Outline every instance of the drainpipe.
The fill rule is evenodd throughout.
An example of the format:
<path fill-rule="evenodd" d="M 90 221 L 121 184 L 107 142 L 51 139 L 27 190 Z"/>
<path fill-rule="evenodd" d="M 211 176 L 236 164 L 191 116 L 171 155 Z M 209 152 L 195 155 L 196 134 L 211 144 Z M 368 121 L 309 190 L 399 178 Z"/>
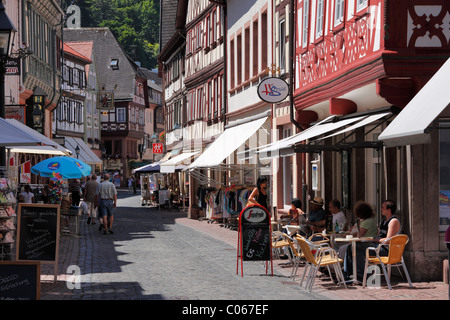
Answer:
<path fill-rule="evenodd" d="M 295 0 L 290 0 L 290 11 L 289 15 L 290 19 L 289 28 L 290 28 L 289 35 L 289 54 L 290 58 L 289 79 L 289 87 L 290 109 L 290 120 L 300 132 L 304 130 L 300 125 L 295 119 L 294 96 L 293 98 L 294 84 L 295 60 L 295 29 Z M 308 187 L 306 183 L 306 154 L 302 152 L 301 159 L 301 170 L 302 188 L 301 193 L 303 208 L 302 208 L 306 213 L 307 205 L 307 197 Z"/>
<path fill-rule="evenodd" d="M 290 10 L 289 17 L 290 15 L 289 21 L 290 19 L 289 28 L 290 28 L 289 35 L 289 53 L 290 57 L 289 84 L 290 111 L 290 121 L 295 125 L 298 130 L 303 131 L 299 123 L 296 121 L 294 111 L 295 110 L 294 105 L 293 93 L 294 89 L 294 82 L 295 60 L 295 48 L 294 43 L 295 39 L 294 35 L 295 29 L 295 20 L 294 22 L 295 17 L 294 13 L 295 11 L 295 0 L 290 0 Z"/>

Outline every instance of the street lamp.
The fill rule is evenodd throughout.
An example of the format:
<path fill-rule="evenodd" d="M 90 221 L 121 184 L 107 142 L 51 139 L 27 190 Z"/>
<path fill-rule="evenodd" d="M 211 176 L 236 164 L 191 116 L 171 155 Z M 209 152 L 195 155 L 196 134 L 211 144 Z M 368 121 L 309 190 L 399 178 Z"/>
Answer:
<path fill-rule="evenodd" d="M 80 151 L 79 145 L 77 145 L 75 149 L 75 152 L 78 160 L 79 157 Z"/>
<path fill-rule="evenodd" d="M 0 54 L 2 57 L 8 57 L 10 54 L 12 49 L 14 36 L 15 32 L 17 31 L 6 13 L 5 8 L 0 1 Z"/>
<path fill-rule="evenodd" d="M 42 113 L 39 108 L 35 108 L 32 113 L 32 118 L 34 127 L 36 130 L 41 127 L 42 119 Z"/>
<path fill-rule="evenodd" d="M 14 35 L 16 30 L 5 11 L 5 7 L 3 5 L 0 1 L 0 117 L 5 119 L 5 84 L 6 62 L 10 53 L 12 48 Z M 5 148 L 1 146 L 0 151 L 0 166 L 6 166 L 6 159 Z"/>

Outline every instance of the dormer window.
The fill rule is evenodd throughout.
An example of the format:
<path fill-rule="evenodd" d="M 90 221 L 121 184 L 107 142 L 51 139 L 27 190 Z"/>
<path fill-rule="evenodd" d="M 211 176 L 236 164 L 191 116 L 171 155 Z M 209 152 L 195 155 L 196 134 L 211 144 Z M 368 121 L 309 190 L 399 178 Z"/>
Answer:
<path fill-rule="evenodd" d="M 119 68 L 119 59 L 111 59 L 110 66 L 111 69 L 114 70 L 118 70 Z"/>

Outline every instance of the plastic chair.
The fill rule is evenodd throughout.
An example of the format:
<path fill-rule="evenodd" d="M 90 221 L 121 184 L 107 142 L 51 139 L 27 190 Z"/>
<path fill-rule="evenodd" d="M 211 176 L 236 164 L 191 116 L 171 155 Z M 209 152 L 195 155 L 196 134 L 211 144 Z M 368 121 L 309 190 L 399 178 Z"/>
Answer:
<path fill-rule="evenodd" d="M 302 252 L 299 252 L 295 246 L 293 241 L 288 235 L 284 234 L 285 239 L 288 243 L 291 250 L 292 255 L 292 259 L 291 260 L 293 264 L 293 266 L 290 277 L 293 277 L 293 280 L 295 280 L 295 275 L 297 270 L 300 263 L 301 258 L 303 257 L 301 253 Z"/>
<path fill-rule="evenodd" d="M 287 247 L 289 247 L 289 243 L 286 241 L 285 236 L 282 232 L 278 231 L 273 231 L 272 234 L 272 251 L 274 256 L 279 257 L 279 253 L 280 249 Z M 290 255 L 289 258 L 290 259 L 291 259 Z"/>
<path fill-rule="evenodd" d="M 318 246 L 308 241 L 301 237 L 295 237 L 301 249 L 302 253 L 306 260 L 306 266 L 302 278 L 300 282 L 301 287 L 305 276 L 308 269 L 309 271 L 305 286 L 311 293 L 316 276 L 317 272 L 320 267 L 327 267 L 331 278 L 330 266 L 334 267 L 335 274 L 339 283 L 343 283 L 344 287 L 346 288 L 344 277 L 342 272 L 340 264 L 343 259 L 339 259 L 335 250 L 329 247 Z M 316 254 L 314 255 L 311 249 L 311 247 L 315 248 Z"/>
<path fill-rule="evenodd" d="M 308 240 L 314 242 L 315 244 L 322 243 L 329 243 L 329 238 L 324 235 L 321 233 L 315 233 L 308 237 Z M 311 240 L 316 237 L 321 237 L 322 239 L 323 240 L 313 241 Z"/>
<path fill-rule="evenodd" d="M 398 267 L 402 266 L 406 276 L 408 282 L 410 287 L 413 287 L 409 274 L 403 259 L 403 254 L 405 247 L 409 240 L 408 235 L 400 234 L 387 239 L 380 243 L 378 247 L 370 247 L 366 249 L 366 258 L 363 281 L 363 287 L 366 287 L 367 275 L 367 270 L 369 265 L 376 265 L 380 264 L 382 268 L 387 284 L 390 290 L 393 290 L 390 281 L 391 267 L 394 266 Z M 388 256 L 380 256 L 380 248 L 386 244 L 389 248 Z M 376 256 L 370 256 L 371 251 L 375 251 Z M 386 271 L 386 264 L 388 267 L 388 274 Z"/>

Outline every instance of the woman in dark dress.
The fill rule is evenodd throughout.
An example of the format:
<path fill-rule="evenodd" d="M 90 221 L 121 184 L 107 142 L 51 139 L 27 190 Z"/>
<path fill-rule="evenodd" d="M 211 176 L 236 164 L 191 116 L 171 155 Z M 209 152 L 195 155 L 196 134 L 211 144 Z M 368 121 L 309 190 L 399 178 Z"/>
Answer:
<path fill-rule="evenodd" d="M 262 206 L 268 210 L 270 213 L 268 205 L 268 195 L 266 191 L 268 180 L 266 176 L 259 176 L 257 182 L 257 187 L 255 188 L 254 189 L 250 195 L 248 200 L 248 204 L 258 204 Z"/>

